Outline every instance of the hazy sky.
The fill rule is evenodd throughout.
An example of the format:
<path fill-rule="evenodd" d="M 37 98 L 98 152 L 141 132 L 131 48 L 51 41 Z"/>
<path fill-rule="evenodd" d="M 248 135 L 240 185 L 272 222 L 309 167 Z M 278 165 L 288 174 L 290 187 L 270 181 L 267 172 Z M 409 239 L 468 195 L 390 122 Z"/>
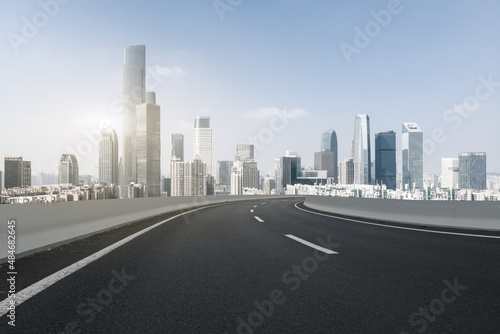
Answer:
<path fill-rule="evenodd" d="M 72 0 L 12 1 L 0 0 L 0 90 L 1 134 L 0 157 L 18 154 L 31 161 L 34 175 L 41 170 L 54 172 L 62 153 L 77 153 L 81 174 L 93 174 L 98 155 L 97 133 L 102 123 L 111 122 L 121 140 L 121 102 L 123 50 L 126 45 L 146 44 L 149 90 L 155 90 L 162 112 L 162 172 L 168 175 L 172 132 L 185 134 L 185 159 L 192 159 L 192 129 L 196 115 L 210 115 L 214 137 L 214 160 L 232 160 L 238 143 L 248 141 L 257 143 L 256 159 L 264 173 L 274 170 L 274 159 L 296 149 L 305 166 L 312 166 L 314 152 L 319 150 L 321 133 L 332 128 L 337 131 L 340 161 L 349 156 L 356 113 L 367 113 L 371 120 L 372 146 L 376 132 L 396 130 L 400 149 L 402 122 L 417 122 L 423 130 L 426 143 L 424 172 L 440 173 L 441 157 L 457 157 L 459 152 L 486 151 L 488 156 L 488 172 L 500 172 L 499 126 L 500 122 L 500 1 L 434 1 L 430 0 L 378 1 L 248 0 L 120 1 Z"/>

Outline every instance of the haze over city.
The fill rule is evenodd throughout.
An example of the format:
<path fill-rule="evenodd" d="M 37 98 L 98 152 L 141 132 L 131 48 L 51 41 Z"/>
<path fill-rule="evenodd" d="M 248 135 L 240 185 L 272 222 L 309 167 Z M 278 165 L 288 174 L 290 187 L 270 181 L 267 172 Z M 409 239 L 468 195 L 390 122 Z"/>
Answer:
<path fill-rule="evenodd" d="M 497 19 L 500 5 L 494 1 L 460 3 L 421 1 L 401 1 L 387 18 L 379 15 L 395 4 L 384 0 L 358 3 L 320 1 L 316 2 L 283 1 L 269 2 L 242 1 L 230 10 L 221 11 L 211 1 L 179 2 L 174 1 L 133 3 L 120 1 L 75 1 L 61 5 L 48 20 L 29 36 L 22 35 L 26 20 L 33 24 L 42 8 L 36 0 L 19 3 L 3 2 L 0 6 L 1 46 L 0 60 L 4 65 L 0 82 L 4 98 L 0 102 L 4 137 L 8 143 L 0 148 L 0 156 L 21 155 L 31 162 L 34 175 L 41 170 L 55 173 L 61 154 L 77 149 L 104 122 L 111 123 L 122 139 L 121 102 L 123 50 L 126 45 L 142 44 L 147 46 L 148 90 L 154 90 L 161 110 L 162 154 L 162 174 L 169 175 L 170 134 L 184 133 L 187 159 L 191 159 L 193 123 L 196 115 L 210 115 L 213 132 L 213 161 L 233 159 L 236 145 L 257 136 L 269 123 L 274 111 L 284 111 L 289 118 L 288 124 L 260 149 L 256 145 L 256 159 L 262 172 L 268 173 L 274 170 L 274 159 L 283 155 L 286 150 L 295 150 L 302 158 L 302 166 L 313 166 L 313 153 L 318 150 L 322 132 L 333 127 L 338 135 L 339 160 L 349 157 L 356 113 L 367 113 L 371 120 L 371 134 L 392 129 L 397 132 L 397 144 L 400 151 L 402 122 L 417 122 L 422 129 L 429 148 L 424 158 L 424 172 L 440 173 L 441 158 L 455 157 L 461 152 L 487 152 L 488 172 L 499 172 L 500 157 L 494 136 L 499 122 L 500 94 L 500 46 L 495 42 L 500 23 Z M 477 86 L 489 81 L 490 95 L 464 111 L 448 111 L 477 94 Z M 79 160 L 80 174 L 95 174 L 99 146 L 93 144 L 89 154 Z M 378 16 L 380 30 L 366 31 Z M 359 29 L 368 37 L 368 41 L 355 40 Z M 21 43 L 14 35 L 25 38 Z"/>

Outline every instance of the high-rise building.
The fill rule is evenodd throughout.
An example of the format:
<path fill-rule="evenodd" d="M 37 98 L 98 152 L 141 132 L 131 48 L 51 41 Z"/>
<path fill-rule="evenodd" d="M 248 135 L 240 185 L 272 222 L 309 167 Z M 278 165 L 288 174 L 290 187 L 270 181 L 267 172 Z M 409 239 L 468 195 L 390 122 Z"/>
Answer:
<path fill-rule="evenodd" d="M 273 190 L 277 189 L 276 188 L 276 180 L 268 177 L 266 177 L 263 182 L 263 191 L 264 195 L 271 195 Z"/>
<path fill-rule="evenodd" d="M 172 141 L 172 145 L 171 158 L 177 158 L 181 160 L 182 162 L 184 159 L 184 138 L 183 134 L 177 133 L 174 134 L 173 133 L 171 137 Z"/>
<path fill-rule="evenodd" d="M 482 152 L 471 152 L 467 153 L 463 153 L 459 154 L 459 189 L 467 189 L 482 190 L 487 189 L 486 183 L 487 179 L 486 153 Z"/>
<path fill-rule="evenodd" d="M 257 162 L 256 162 L 252 160 L 249 160 L 242 162 L 242 187 L 245 188 L 251 188 L 258 189 L 259 187 L 259 173 L 257 165 Z"/>
<path fill-rule="evenodd" d="M 194 159 L 193 162 L 184 162 L 177 158 L 171 160 L 171 196 L 205 196 L 207 193 L 207 185 L 206 164 L 199 159 Z"/>
<path fill-rule="evenodd" d="M 62 154 L 59 165 L 59 169 L 58 182 L 60 184 L 71 184 L 74 186 L 79 186 L 79 170 L 77 158 L 74 154 Z"/>
<path fill-rule="evenodd" d="M 396 168 L 396 133 L 393 131 L 388 131 L 384 132 L 378 133 L 375 136 L 375 183 L 379 185 L 386 185 L 387 189 L 396 190 L 397 166 Z"/>
<path fill-rule="evenodd" d="M 403 189 L 406 189 L 406 185 L 410 189 L 423 189 L 423 133 L 419 126 L 415 123 L 404 122 L 402 126 L 402 159 Z"/>
<path fill-rule="evenodd" d="M 3 187 L 3 175 L 1 170 L 0 172 L 0 195 L 1 195 Z M 1 198 L 0 200 L 0 205 L 1 203 Z"/>
<path fill-rule="evenodd" d="M 355 164 L 353 160 L 354 159 L 347 159 L 339 163 L 339 183 L 342 184 L 354 184 L 354 173 L 355 167 L 354 169 Z"/>
<path fill-rule="evenodd" d="M 136 121 L 137 105 L 145 103 L 146 96 L 145 92 L 146 82 L 146 67 L 145 65 L 146 53 L 144 44 L 126 47 L 124 51 L 123 80 L 123 139 L 122 143 L 123 151 L 123 167 L 122 186 L 125 188 L 128 184 L 137 182 L 136 145 L 136 137 L 137 125 Z"/>
<path fill-rule="evenodd" d="M 322 134 L 320 147 L 321 151 L 315 153 L 314 158 L 314 166 L 315 170 L 327 170 L 327 177 L 334 177 L 334 183 L 338 183 L 338 148 L 336 132 L 332 129 L 326 131 Z"/>
<path fill-rule="evenodd" d="M 364 114 L 357 114 L 355 117 L 355 125 L 354 148 L 354 160 L 355 164 L 354 179 L 355 184 L 372 184 L 371 175 L 371 161 L 370 126 L 370 120 L 368 115 Z"/>
<path fill-rule="evenodd" d="M 457 189 L 459 182 L 459 158 L 442 158 L 442 173 L 441 188 Z"/>
<path fill-rule="evenodd" d="M 20 188 L 26 188 L 31 186 L 31 161 L 24 161 L 21 156 L 6 156 L 4 160 L 5 180 L 5 188 L 8 189 L 17 187 Z"/>
<path fill-rule="evenodd" d="M 236 160 L 233 165 L 231 169 L 231 176 L 230 183 L 231 191 L 231 195 L 242 195 L 243 193 L 243 164 L 240 160 Z"/>
<path fill-rule="evenodd" d="M 115 130 L 111 128 L 102 129 L 101 136 L 101 140 L 99 146 L 99 174 L 98 178 L 100 183 L 103 183 L 107 185 L 118 185 L 118 154 L 119 156 L 118 147 L 118 138 Z"/>
<path fill-rule="evenodd" d="M 245 161 L 250 160 L 254 160 L 254 145 L 252 144 L 238 144 L 236 150 L 235 160 Z"/>
<path fill-rule="evenodd" d="M 206 163 L 206 173 L 212 175 L 212 130 L 210 127 L 210 116 L 197 116 L 195 120 L 193 136 L 193 158 L 199 157 L 202 161 Z"/>
<path fill-rule="evenodd" d="M 277 161 L 276 180 L 276 195 L 282 195 L 286 193 L 286 186 L 295 184 L 301 172 L 301 157 L 297 155 L 295 151 L 287 151 L 284 157 L 279 158 L 279 161 Z"/>
<path fill-rule="evenodd" d="M 155 92 L 147 92 L 146 103 L 141 104 L 136 107 L 137 113 L 136 151 L 137 171 L 137 183 L 147 184 L 147 197 L 159 197 L 161 192 L 161 156 L 160 107 L 156 103 Z"/>
<path fill-rule="evenodd" d="M 336 163 L 335 152 L 327 151 L 323 151 L 319 152 L 315 152 L 314 157 L 314 170 L 327 170 L 327 177 L 330 178 L 330 177 L 334 179 L 334 183 L 337 184 L 338 182 L 338 168 Z"/>
<path fill-rule="evenodd" d="M 231 171 L 232 165 L 233 167 L 233 162 L 231 161 L 217 161 L 216 164 L 216 184 L 223 185 L 230 185 Z"/>

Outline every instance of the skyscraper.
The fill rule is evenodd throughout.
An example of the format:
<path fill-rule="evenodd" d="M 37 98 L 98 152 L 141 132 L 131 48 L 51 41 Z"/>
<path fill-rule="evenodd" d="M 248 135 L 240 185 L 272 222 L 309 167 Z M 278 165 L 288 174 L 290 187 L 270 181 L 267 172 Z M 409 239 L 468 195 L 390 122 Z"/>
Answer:
<path fill-rule="evenodd" d="M 145 61 L 145 45 L 138 45 L 126 47 L 124 53 L 123 78 L 123 139 L 122 143 L 123 151 L 123 168 L 122 187 L 132 182 L 137 182 L 136 147 L 136 133 L 137 129 L 136 118 L 136 106 L 145 103 L 146 70 Z"/>
<path fill-rule="evenodd" d="M 347 159 L 339 163 L 339 183 L 342 184 L 354 184 L 354 173 L 355 167 L 354 169 L 355 164 L 353 160 L 354 159 Z"/>
<path fill-rule="evenodd" d="M 142 183 L 147 185 L 147 197 L 159 197 L 161 192 L 161 144 L 160 121 L 160 106 L 156 105 L 156 97 L 154 92 L 147 92 L 146 103 L 141 104 L 136 107 L 137 117 L 136 151 L 137 171 L 137 183 Z"/>
<path fill-rule="evenodd" d="M 276 194 L 279 195 L 285 194 L 285 190 L 287 185 L 291 185 L 295 184 L 301 172 L 301 157 L 297 155 L 295 151 L 287 151 L 284 157 L 278 158 L 276 166 L 277 170 L 276 171 Z"/>
<path fill-rule="evenodd" d="M 230 185 L 231 171 L 232 165 L 233 167 L 233 162 L 231 161 L 217 161 L 216 166 L 216 183 L 220 185 Z"/>
<path fill-rule="evenodd" d="M 182 162 L 184 159 L 184 138 L 183 134 L 177 133 L 171 135 L 172 143 L 171 158 L 177 158 L 181 160 Z"/>
<path fill-rule="evenodd" d="M 370 132 L 370 120 L 368 115 L 364 114 L 357 114 L 355 117 L 354 156 L 355 167 L 354 176 L 354 180 L 355 184 L 372 184 L 371 175 L 371 155 Z"/>
<path fill-rule="evenodd" d="M 195 120 L 193 136 L 193 158 L 195 159 L 197 157 L 206 163 L 206 173 L 212 175 L 212 130 L 210 127 L 210 116 L 197 116 Z"/>
<path fill-rule="evenodd" d="M 99 146 L 99 182 L 104 183 L 109 186 L 110 184 L 117 185 L 118 183 L 118 140 L 117 135 L 115 130 L 111 128 L 102 129 L 101 136 L 101 140 Z"/>
<path fill-rule="evenodd" d="M 58 184 L 71 184 L 74 186 L 79 186 L 79 170 L 77 158 L 74 154 L 62 154 L 59 165 L 59 169 Z"/>
<path fill-rule="evenodd" d="M 410 190 L 415 188 L 423 189 L 423 133 L 419 126 L 415 123 L 403 123 L 402 128 L 402 164 L 403 162 L 402 175 L 403 188 L 404 190 L 407 184 Z"/>
<path fill-rule="evenodd" d="M 396 162 L 396 133 L 393 131 L 388 131 L 375 134 L 375 182 L 379 185 L 386 185 L 387 189 L 396 190 L 396 184 L 397 173 Z"/>
<path fill-rule="evenodd" d="M 250 160 L 254 160 L 254 145 L 252 144 L 238 144 L 236 150 L 235 160 L 245 161 Z"/>
<path fill-rule="evenodd" d="M 259 187 L 259 173 L 258 169 L 257 162 L 256 162 L 252 160 L 249 160 L 242 162 L 242 187 L 245 188 L 253 188 L 258 189 Z"/>
<path fill-rule="evenodd" d="M 184 162 L 177 158 L 171 159 L 171 196 L 205 196 L 207 193 L 207 185 L 206 164 L 199 159 L 194 159 L 193 162 Z"/>
<path fill-rule="evenodd" d="M 5 181 L 5 187 L 6 189 L 18 187 L 21 188 L 26 188 L 31 186 L 31 161 L 24 161 L 21 156 L 6 156 L 4 159 Z"/>
<path fill-rule="evenodd" d="M 457 189 L 459 182 L 459 158 L 442 158 L 442 176 L 441 187 L 444 188 Z"/>
<path fill-rule="evenodd" d="M 482 152 L 475 153 L 461 153 L 459 156 L 459 189 L 467 189 L 482 190 L 487 189 L 486 183 L 487 179 L 486 153 Z"/>
<path fill-rule="evenodd" d="M 317 170 L 327 170 L 327 177 L 334 177 L 334 183 L 338 184 L 338 149 L 336 132 L 332 129 L 326 131 L 322 134 L 320 147 L 321 151 L 315 153 L 314 158 L 314 168 Z"/>

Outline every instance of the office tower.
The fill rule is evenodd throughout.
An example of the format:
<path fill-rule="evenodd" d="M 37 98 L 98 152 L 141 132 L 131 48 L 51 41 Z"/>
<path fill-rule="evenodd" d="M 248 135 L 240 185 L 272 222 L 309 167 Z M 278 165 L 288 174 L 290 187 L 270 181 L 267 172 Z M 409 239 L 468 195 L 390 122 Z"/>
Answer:
<path fill-rule="evenodd" d="M 263 182 L 263 191 L 264 195 L 270 195 L 272 194 L 272 190 L 275 190 L 276 188 L 276 180 L 268 177 L 266 177 Z"/>
<path fill-rule="evenodd" d="M 338 168 L 336 163 L 335 152 L 325 151 L 315 152 L 314 157 L 314 170 L 327 170 L 327 177 L 334 179 L 334 183 L 338 183 Z"/>
<path fill-rule="evenodd" d="M 475 153 L 463 153 L 459 154 L 459 189 L 467 189 L 482 190 L 487 189 L 486 184 L 487 176 L 486 157 L 486 153 L 482 152 Z"/>
<path fill-rule="evenodd" d="M 190 162 L 191 184 L 191 189 L 190 196 L 207 196 L 207 182 L 206 163 L 201 160 L 202 159 L 195 158 L 191 164 Z"/>
<path fill-rule="evenodd" d="M 79 186 L 79 169 L 77 159 L 74 154 L 62 154 L 59 165 L 59 169 L 58 184 L 71 184 L 74 186 Z"/>
<path fill-rule="evenodd" d="M 122 186 L 126 186 L 132 182 L 137 182 L 136 145 L 136 133 L 137 129 L 136 106 L 145 103 L 146 96 L 145 91 L 146 82 L 145 49 L 144 45 L 131 46 L 126 47 L 124 53 L 123 78 L 123 139 L 122 143 L 123 151 L 123 167 Z"/>
<path fill-rule="evenodd" d="M 403 123 L 402 128 L 402 160 L 403 166 L 402 170 L 403 178 L 403 189 L 406 189 L 406 185 L 410 189 L 423 189 L 423 133 L 419 126 L 415 123 Z"/>
<path fill-rule="evenodd" d="M 4 187 L 7 189 L 18 187 L 19 188 L 27 188 L 31 186 L 31 161 L 24 161 L 21 156 L 6 156 L 4 160 L 5 179 L 5 183 Z"/>
<path fill-rule="evenodd" d="M 216 164 L 216 183 L 220 185 L 230 185 L 231 171 L 232 165 L 233 167 L 233 162 L 231 161 L 217 161 Z"/>
<path fill-rule="evenodd" d="M 459 158 L 442 158 L 442 175 L 441 188 L 457 189 L 459 182 Z"/>
<path fill-rule="evenodd" d="M 2 171 L 0 171 L 0 195 L 1 195 L 3 187 L 3 178 Z"/>
<path fill-rule="evenodd" d="M 371 157 L 370 134 L 370 120 L 368 115 L 364 114 L 357 114 L 355 118 L 355 126 L 354 149 L 354 160 L 355 164 L 354 179 L 355 184 L 372 184 L 371 175 Z"/>
<path fill-rule="evenodd" d="M 252 160 L 242 161 L 242 187 L 245 188 L 253 188 L 258 189 L 259 187 L 259 173 L 257 165 L 257 162 L 256 162 Z"/>
<path fill-rule="evenodd" d="M 375 136 L 375 183 L 378 185 L 386 185 L 387 189 L 396 190 L 396 179 L 397 175 L 396 160 L 396 133 L 393 131 L 387 131 L 385 132 L 377 133 Z"/>
<path fill-rule="evenodd" d="M 301 157 L 297 155 L 295 151 L 287 151 L 285 156 L 280 158 L 277 162 L 277 166 L 276 173 L 277 176 L 276 181 L 276 194 L 279 195 L 285 194 L 285 190 L 287 185 L 292 185 L 296 183 L 301 171 Z"/>
<path fill-rule="evenodd" d="M 230 181 L 231 191 L 231 195 L 242 195 L 243 193 L 243 164 L 240 160 L 236 160 L 233 165 L 231 169 L 231 177 Z"/>
<path fill-rule="evenodd" d="M 31 186 L 31 161 L 23 161 L 22 166 L 22 180 L 21 187 L 23 188 L 27 188 Z"/>
<path fill-rule="evenodd" d="M 99 160 L 98 164 L 99 172 L 98 178 L 100 183 L 108 185 L 118 185 L 118 172 L 119 174 L 118 165 L 118 140 L 117 135 L 115 130 L 111 128 L 107 128 L 101 130 L 101 140 L 99 144 Z"/>
<path fill-rule="evenodd" d="M 160 183 L 161 179 L 161 146 L 160 123 L 160 107 L 156 103 L 155 92 L 148 92 L 146 98 L 146 102 L 136 107 L 137 119 L 136 145 L 137 177 L 137 183 L 147 184 L 147 192 L 145 192 L 145 197 L 160 197 L 161 189 Z"/>
<path fill-rule="evenodd" d="M 184 159 L 184 137 L 181 133 L 176 133 L 171 135 L 172 143 L 171 158 L 177 158 L 181 160 L 182 162 Z"/>
<path fill-rule="evenodd" d="M 252 144 L 238 144 L 236 150 L 235 160 L 245 161 L 250 160 L 254 160 L 254 145 Z"/>
<path fill-rule="evenodd" d="M 342 184 L 354 184 L 354 173 L 355 167 L 354 169 L 355 164 L 353 160 L 354 159 L 347 159 L 339 163 L 339 183 Z"/>
<path fill-rule="evenodd" d="M 171 178 L 162 178 L 162 193 L 163 193 L 168 197 L 172 196 L 171 195 Z"/>
<path fill-rule="evenodd" d="M 210 116 L 197 116 L 195 120 L 194 130 L 193 135 L 193 157 L 199 157 L 202 161 L 206 163 L 206 173 L 212 175 L 212 130 L 210 127 Z"/>
<path fill-rule="evenodd" d="M 186 196 L 187 189 L 184 187 L 185 179 L 185 173 L 186 175 L 185 169 L 189 166 L 187 162 L 183 162 L 178 158 L 173 158 L 171 161 L 171 169 L 170 167 L 171 173 L 171 196 Z"/>
<path fill-rule="evenodd" d="M 201 161 L 200 159 L 194 159 L 193 162 L 184 162 L 177 158 L 171 160 L 171 196 L 205 196 L 207 193 L 207 186 L 206 163 Z"/>

